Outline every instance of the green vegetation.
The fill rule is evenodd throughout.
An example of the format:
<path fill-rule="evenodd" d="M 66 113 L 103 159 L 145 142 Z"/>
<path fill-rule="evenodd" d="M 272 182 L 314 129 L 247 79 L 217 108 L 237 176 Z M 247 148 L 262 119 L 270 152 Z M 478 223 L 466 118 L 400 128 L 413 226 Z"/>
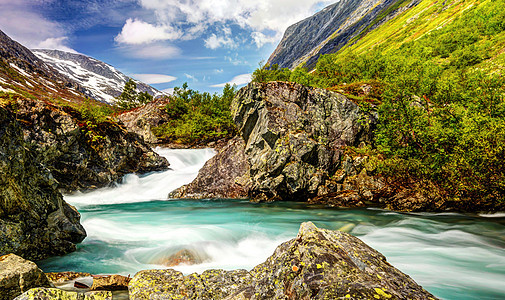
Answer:
<path fill-rule="evenodd" d="M 116 100 L 116 104 L 120 109 L 125 110 L 129 110 L 143 105 L 153 100 L 153 96 L 152 96 L 146 92 L 142 92 L 138 93 L 136 89 L 137 89 L 136 83 L 130 78 L 129 81 L 125 85 L 121 94 Z"/>
<path fill-rule="evenodd" d="M 155 135 L 166 142 L 188 144 L 196 144 L 209 142 L 224 138 L 230 138 L 237 132 L 231 116 L 230 107 L 231 102 L 237 90 L 235 86 L 226 85 L 223 90 L 222 94 L 210 94 L 206 92 L 202 93 L 188 88 L 187 82 L 181 88 L 175 87 L 173 95 L 169 97 L 169 103 L 166 105 L 165 110 L 169 119 L 166 123 L 152 129 Z"/>
<path fill-rule="evenodd" d="M 406 14 L 410 17 L 401 16 L 374 31 L 355 44 L 335 54 L 322 56 L 318 61 L 316 69 L 310 73 L 302 69 L 291 71 L 274 67 L 257 70 L 253 79 L 257 81 L 276 80 L 286 80 L 339 91 L 347 95 L 361 105 L 373 106 L 379 112 L 380 122 L 376 135 L 374 150 L 369 151 L 380 161 L 378 171 L 393 183 L 404 186 L 415 186 L 423 192 L 434 194 L 453 200 L 492 201 L 505 199 L 505 90 L 505 80 L 502 75 L 504 65 L 505 29 L 505 1 L 487 1 L 479 3 L 474 1 L 457 1 L 438 3 L 424 1 L 419 4 L 417 19 L 412 21 L 414 11 Z M 359 88 L 366 83 L 372 86 L 372 93 L 365 96 Z M 382 44 L 377 42 L 382 34 L 382 39 L 392 37 Z M 371 41 L 376 41 L 376 46 L 367 48 Z"/>

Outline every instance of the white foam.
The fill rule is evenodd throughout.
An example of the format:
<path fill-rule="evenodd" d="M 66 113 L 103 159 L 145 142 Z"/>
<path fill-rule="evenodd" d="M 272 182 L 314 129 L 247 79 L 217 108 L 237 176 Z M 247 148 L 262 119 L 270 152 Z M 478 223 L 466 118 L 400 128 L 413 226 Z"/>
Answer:
<path fill-rule="evenodd" d="M 170 162 L 171 169 L 163 172 L 157 172 L 144 176 L 140 176 L 133 174 L 129 174 L 124 177 L 122 183 L 112 187 L 103 188 L 98 190 L 87 193 L 77 193 L 65 196 L 65 200 L 71 204 L 80 207 L 91 205 L 97 205 L 127 203 L 141 202 L 157 200 L 166 200 L 169 193 L 183 185 L 189 183 L 195 179 L 199 171 L 208 159 L 215 155 L 215 151 L 211 149 L 202 149 L 194 150 L 157 148 L 156 151 Z"/>

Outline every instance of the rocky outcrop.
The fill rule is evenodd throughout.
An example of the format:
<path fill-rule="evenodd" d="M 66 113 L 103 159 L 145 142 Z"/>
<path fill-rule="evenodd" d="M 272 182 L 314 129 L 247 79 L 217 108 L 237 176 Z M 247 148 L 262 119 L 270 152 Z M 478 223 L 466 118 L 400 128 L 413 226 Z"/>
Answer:
<path fill-rule="evenodd" d="M 347 146 L 358 146 L 372 143 L 372 133 L 377 121 L 376 113 L 364 111 L 343 95 L 326 90 L 307 87 L 298 84 L 282 82 L 269 83 L 252 83 L 239 91 L 232 104 L 232 113 L 236 124 L 245 142 L 245 152 L 249 165 L 252 184 L 249 195 L 253 200 L 262 201 L 284 200 L 299 201 L 330 193 L 344 190 L 350 186 L 349 180 L 366 170 L 366 157 L 347 154 Z"/>
<path fill-rule="evenodd" d="M 169 165 L 165 158 L 159 156 L 147 145 L 142 140 L 137 134 L 129 132 L 124 128 L 111 121 L 96 122 L 84 119 L 79 113 L 70 108 L 60 108 L 45 102 L 28 99 L 19 98 L 11 107 L 16 110 L 16 117 L 22 125 L 25 140 L 34 150 L 42 164 L 49 169 L 54 177 L 58 182 L 58 187 L 67 192 L 94 187 L 102 187 L 120 179 L 127 173 L 143 173 L 167 169 Z"/>
<path fill-rule="evenodd" d="M 64 291 L 59 289 L 53 288 L 35 288 L 28 291 L 13 300 L 75 300 L 113 300 L 112 293 L 109 291 L 99 291 L 83 293 L 72 292 Z"/>
<path fill-rule="evenodd" d="M 37 158 L 23 138 L 23 133 L 14 113 L 0 105 L 0 255 L 15 253 L 33 261 L 55 255 L 61 255 L 75 250 L 75 244 L 81 242 L 86 235 L 84 228 L 79 223 L 80 215 L 76 210 L 65 202 L 57 189 L 57 183 L 47 169 L 42 166 Z"/>
<path fill-rule="evenodd" d="M 0 300 L 11 300 L 17 296 L 32 288 L 39 287 L 50 287 L 51 285 L 45 274 L 38 268 L 36 264 L 13 254 L 7 254 L 9 255 L 0 256 Z"/>
<path fill-rule="evenodd" d="M 196 299 L 367 299 L 434 299 L 436 298 L 416 283 L 411 278 L 389 264 L 384 256 L 355 237 L 343 232 L 319 229 L 309 222 L 302 224 L 297 237 L 279 246 L 271 257 L 250 271 L 240 270 L 234 271 L 210 270 L 200 274 L 193 274 L 186 276 L 174 270 L 156 270 L 142 271 L 136 274 L 129 285 L 130 299 L 136 300 L 145 299 L 177 299 L 181 298 Z"/>
<path fill-rule="evenodd" d="M 169 198 L 202 199 L 230 199 L 247 198 L 251 184 L 249 176 L 249 166 L 245 154 L 245 142 L 239 137 L 235 137 L 229 141 L 227 145 L 218 152 L 214 157 L 209 160 L 199 172 L 198 176 L 193 182 L 178 189 L 169 194 Z"/>
<path fill-rule="evenodd" d="M 267 64 L 272 65 L 277 64 L 281 67 L 293 69 L 299 66 L 306 66 L 310 69 L 314 68 L 320 55 L 334 53 L 350 42 L 355 41 L 387 20 L 418 4 L 420 0 L 405 1 L 395 0 L 343 0 L 329 6 L 312 16 L 289 27 L 284 34 L 283 38 L 274 52 L 270 57 Z"/>
<path fill-rule="evenodd" d="M 170 99 L 166 98 L 159 98 L 141 107 L 119 114 L 116 118 L 120 121 L 127 127 L 129 131 L 136 133 L 144 138 L 145 142 L 154 144 L 159 142 L 158 138 L 153 133 L 150 128 L 158 126 L 167 121 L 167 115 L 164 109 Z"/>

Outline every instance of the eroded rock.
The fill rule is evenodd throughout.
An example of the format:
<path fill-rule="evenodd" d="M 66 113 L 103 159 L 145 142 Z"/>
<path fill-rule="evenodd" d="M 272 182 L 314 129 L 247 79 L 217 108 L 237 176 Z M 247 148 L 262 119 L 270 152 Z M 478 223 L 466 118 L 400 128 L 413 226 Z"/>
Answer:
<path fill-rule="evenodd" d="M 186 276 L 176 270 L 148 270 L 137 273 L 129 284 L 130 299 L 228 299 L 436 299 L 407 275 L 390 265 L 384 256 L 358 239 L 344 232 L 319 229 L 310 222 L 302 224 L 297 237 L 278 246 L 273 255 L 249 272 L 242 270 L 234 271 L 210 270 L 200 274 L 193 274 Z"/>
<path fill-rule="evenodd" d="M 253 200 L 260 201 L 286 200 L 301 201 L 344 189 L 345 180 L 360 173 L 363 168 L 359 161 L 365 159 L 361 157 L 351 157 L 345 153 L 346 146 L 358 146 L 372 143 L 373 137 L 372 133 L 377 121 L 376 113 L 366 112 L 344 96 L 327 90 L 312 88 L 293 83 L 281 82 L 271 82 L 269 83 L 252 83 L 239 91 L 232 103 L 232 114 L 246 145 L 245 152 L 250 168 L 251 185 L 250 195 Z"/>
<path fill-rule="evenodd" d="M 245 145 L 243 141 L 240 137 L 235 137 L 228 142 L 218 153 L 205 164 L 194 181 L 170 193 L 168 198 L 203 199 L 232 199 L 247 198 L 251 184 L 249 176 L 249 166 L 245 154 Z"/>
<path fill-rule="evenodd" d="M 117 290 L 127 290 L 129 282 L 132 278 L 119 275 L 111 275 L 109 276 L 93 276 L 93 284 L 91 288 L 92 291 L 99 290 L 106 290 L 110 291 Z"/>
<path fill-rule="evenodd" d="M 11 300 L 17 296 L 32 288 L 39 287 L 50 287 L 51 285 L 45 274 L 38 268 L 36 264 L 13 254 L 9 254 L 0 257 L 0 300 Z"/>

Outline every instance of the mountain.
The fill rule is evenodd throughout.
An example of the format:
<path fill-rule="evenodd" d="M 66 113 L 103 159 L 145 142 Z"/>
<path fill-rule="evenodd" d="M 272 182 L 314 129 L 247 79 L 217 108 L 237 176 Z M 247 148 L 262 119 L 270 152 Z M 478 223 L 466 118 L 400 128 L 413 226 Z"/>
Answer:
<path fill-rule="evenodd" d="M 86 88 L 85 95 L 91 98 L 108 103 L 113 103 L 113 99 L 121 94 L 125 84 L 130 78 L 110 65 L 90 57 L 80 54 L 71 53 L 57 50 L 47 50 L 33 49 L 33 53 L 39 58 L 62 74 Z M 143 92 L 147 92 L 155 97 L 162 94 L 162 93 L 147 84 L 134 80 L 136 82 L 138 91 Z"/>
<path fill-rule="evenodd" d="M 293 69 L 299 66 L 307 66 L 310 70 L 314 68 L 319 56 L 336 52 L 349 43 L 353 43 L 363 36 L 399 14 L 418 4 L 421 0 L 343 0 L 327 7 L 314 15 L 291 26 L 287 29 L 282 40 L 267 62 L 268 66 L 276 64 L 280 67 Z"/>
<path fill-rule="evenodd" d="M 85 89 L 77 83 L 62 75 L 56 70 L 34 55 L 30 50 L 13 40 L 0 30 L 0 92 L 15 92 L 25 96 L 46 99 L 62 99 L 69 102 L 78 102 L 82 101 Z"/>

